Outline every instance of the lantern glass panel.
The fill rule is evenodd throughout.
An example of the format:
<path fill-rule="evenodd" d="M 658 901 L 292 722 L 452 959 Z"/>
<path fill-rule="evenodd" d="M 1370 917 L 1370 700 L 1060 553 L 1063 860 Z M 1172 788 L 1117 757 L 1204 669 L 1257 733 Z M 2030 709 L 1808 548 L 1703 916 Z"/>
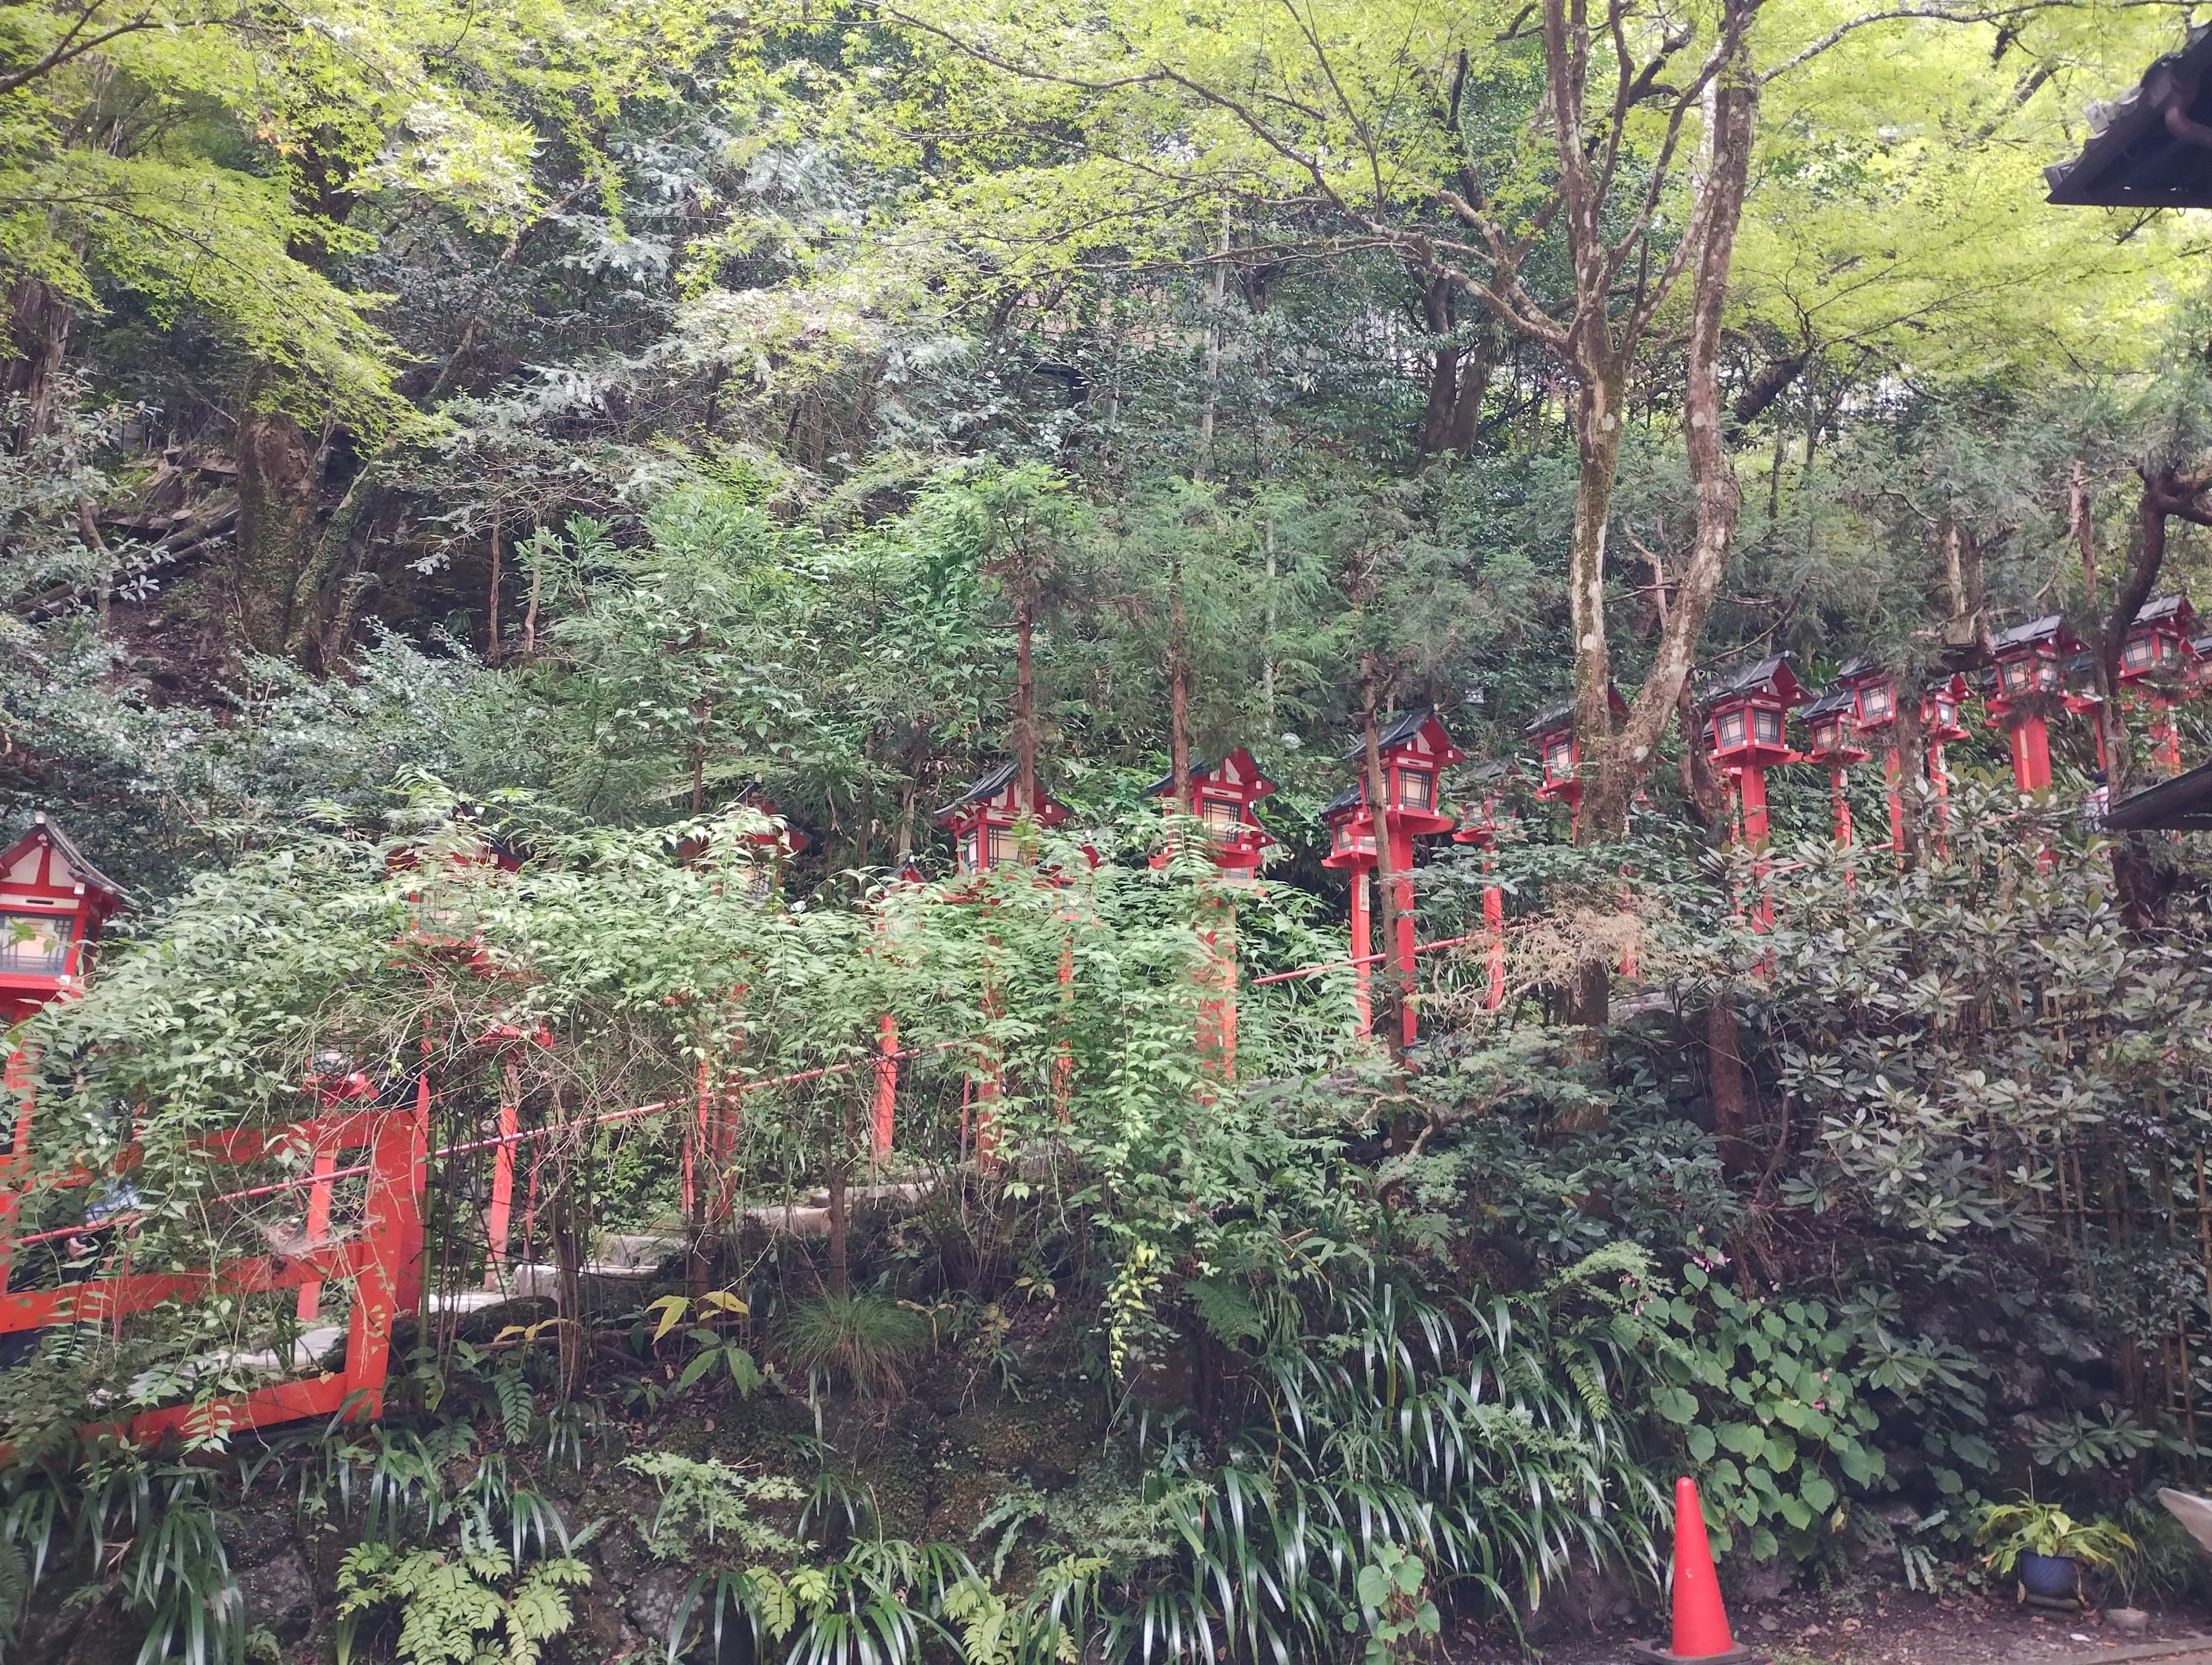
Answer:
<path fill-rule="evenodd" d="M 1889 721 L 1894 717 L 1894 694 L 1893 686 L 1886 681 L 1866 685 L 1860 690 L 1858 702 L 1862 721 L 1870 724 Z"/>
<path fill-rule="evenodd" d="M 1957 720 L 1957 706 L 1955 702 L 1947 697 L 1940 696 L 1936 700 L 1934 707 L 1936 724 L 1946 728 L 1955 726 Z"/>
<path fill-rule="evenodd" d="M 74 924 L 72 918 L 11 911 L 0 914 L 0 973 L 58 977 L 65 971 Z"/>
<path fill-rule="evenodd" d="M 2130 637 L 2124 647 L 2124 663 L 2128 668 L 2140 669 L 2148 667 L 2155 663 L 2160 655 L 2158 652 L 2159 638 L 2154 635 Z"/>
<path fill-rule="evenodd" d="M 1396 808 L 1426 811 L 1431 807 L 1434 778 L 1429 771 L 1400 767 L 1396 771 Z"/>
<path fill-rule="evenodd" d="M 1753 710 L 1753 732 L 1759 744 L 1768 745 L 1781 744 L 1783 732 L 1783 719 L 1780 711 L 1761 707 Z"/>
<path fill-rule="evenodd" d="M 460 942 L 476 934 L 479 915 L 477 898 L 465 884 L 439 880 L 423 884 L 410 900 L 416 929 L 420 935 L 435 941 Z"/>
<path fill-rule="evenodd" d="M 2061 668 L 2055 659 L 2039 659 L 2036 662 L 2036 679 L 2038 687 L 2043 691 L 2052 691 L 2058 687 L 2061 676 Z"/>
<path fill-rule="evenodd" d="M 980 829 L 970 827 L 961 836 L 960 858 L 963 869 L 972 873 L 981 870 L 981 837 Z"/>
<path fill-rule="evenodd" d="M 1816 721 L 1811 728 L 1814 751 L 1823 753 L 1832 753 L 1841 749 L 1840 719 L 1836 717 L 1827 717 Z"/>
<path fill-rule="evenodd" d="M 2035 669 L 2033 661 L 2023 657 L 2001 661 L 1998 669 L 2001 686 L 2004 693 L 2014 696 L 2027 693 L 2034 684 Z"/>
<path fill-rule="evenodd" d="M 994 870 L 1007 864 L 1014 858 L 1015 842 L 1012 827 L 993 825 L 988 828 L 988 864 Z"/>
<path fill-rule="evenodd" d="M 1204 795 L 1200 800 L 1200 811 L 1204 823 L 1215 838 L 1221 842 L 1233 842 L 1238 837 L 1243 825 L 1239 805 L 1237 801 Z"/>
<path fill-rule="evenodd" d="M 1717 720 L 1717 729 L 1719 748 L 1725 750 L 1740 747 L 1746 742 L 1745 713 L 1740 708 L 1722 713 Z"/>
<path fill-rule="evenodd" d="M 1567 737 L 1561 737 L 1550 741 L 1545 750 L 1545 772 L 1547 781 L 1554 783 L 1563 782 L 1571 779 L 1575 772 L 1573 740 Z"/>

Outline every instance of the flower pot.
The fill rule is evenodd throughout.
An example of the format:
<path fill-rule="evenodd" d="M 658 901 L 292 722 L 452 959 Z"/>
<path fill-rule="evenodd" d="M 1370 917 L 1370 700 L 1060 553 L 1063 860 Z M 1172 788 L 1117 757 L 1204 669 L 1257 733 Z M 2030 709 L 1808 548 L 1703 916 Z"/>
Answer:
<path fill-rule="evenodd" d="M 2072 1556 L 2048 1556 L 2024 1552 L 2019 1558 L 2016 1571 L 2021 1586 L 2028 1595 L 2048 1599 L 2078 1599 L 2080 1595 L 2081 1563 Z"/>

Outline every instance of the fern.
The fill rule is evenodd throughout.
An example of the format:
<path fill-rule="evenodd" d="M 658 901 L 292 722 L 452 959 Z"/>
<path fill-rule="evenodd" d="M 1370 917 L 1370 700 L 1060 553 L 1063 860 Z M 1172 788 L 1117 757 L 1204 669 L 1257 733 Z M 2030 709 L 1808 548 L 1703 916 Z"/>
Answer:
<path fill-rule="evenodd" d="M 663 1494 L 660 1506 L 643 1535 L 655 1559 L 671 1560 L 686 1553 L 697 1536 L 711 1544 L 726 1538 L 748 1555 L 796 1556 L 805 1547 L 753 1518 L 751 1509 L 757 1504 L 801 1501 L 807 1494 L 794 1482 L 779 1476 L 749 1475 L 716 1460 L 693 1460 L 671 1451 L 657 1450 L 626 1457 L 623 1467 L 654 1480 Z"/>
<path fill-rule="evenodd" d="M 426 1549 L 402 1552 L 387 1544 L 370 1541 L 349 1551 L 341 1565 L 337 1645 L 339 1665 L 350 1665 L 357 1628 L 365 1614 L 393 1603 L 401 1608 L 397 1655 L 412 1665 L 538 1665 L 546 1643 L 564 1633 L 574 1620 L 567 1590 L 590 1584 L 590 1569 L 579 1559 L 562 1558 L 532 1564 L 517 1577 L 514 1563 L 503 1549 L 489 1546 L 453 1555 Z"/>

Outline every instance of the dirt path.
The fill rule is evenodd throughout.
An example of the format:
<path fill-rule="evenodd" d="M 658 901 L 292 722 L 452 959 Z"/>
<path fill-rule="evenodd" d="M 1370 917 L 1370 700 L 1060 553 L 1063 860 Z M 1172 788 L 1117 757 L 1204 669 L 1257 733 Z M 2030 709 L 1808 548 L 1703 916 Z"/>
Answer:
<path fill-rule="evenodd" d="M 2147 1629 L 2128 1636 L 2099 1613 L 2047 1614 L 1972 1593 L 1938 1597 L 1923 1593 L 1870 1588 L 1813 1595 L 1796 1595 L 1730 1611 L 1736 1639 L 1778 1665 L 2123 1665 L 2138 1658 L 2146 1665 L 2212 1665 L 2212 1615 L 2192 1608 L 2153 1611 Z M 1543 1665 L 1626 1665 L 1626 1644 L 1641 1636 L 1664 1635 L 1664 1621 L 1647 1619 L 1600 1634 L 1585 1632 L 1548 1638 L 1540 1651 Z M 1509 1638 L 1462 1632 L 1451 1638 L 1446 1654 L 1452 1665 L 1505 1665 L 1521 1657 Z M 2202 1641 L 2202 1648 L 2172 1648 L 2188 1638 Z"/>

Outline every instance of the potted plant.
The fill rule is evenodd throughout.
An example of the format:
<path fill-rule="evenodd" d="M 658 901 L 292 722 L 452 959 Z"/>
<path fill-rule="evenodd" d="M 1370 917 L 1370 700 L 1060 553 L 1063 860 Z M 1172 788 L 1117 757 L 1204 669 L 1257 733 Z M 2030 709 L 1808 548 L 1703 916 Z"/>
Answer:
<path fill-rule="evenodd" d="M 2025 1595 L 2050 1599 L 2081 1599 L 2083 1567 L 2112 1568 L 2137 1548 L 2134 1540 L 2110 1519 L 2079 1522 L 2060 1506 L 2028 1498 L 1987 1510 L 1977 1534 L 1977 1541 L 1986 1546 L 1984 1561 L 1999 1577 L 2015 1576 Z"/>

